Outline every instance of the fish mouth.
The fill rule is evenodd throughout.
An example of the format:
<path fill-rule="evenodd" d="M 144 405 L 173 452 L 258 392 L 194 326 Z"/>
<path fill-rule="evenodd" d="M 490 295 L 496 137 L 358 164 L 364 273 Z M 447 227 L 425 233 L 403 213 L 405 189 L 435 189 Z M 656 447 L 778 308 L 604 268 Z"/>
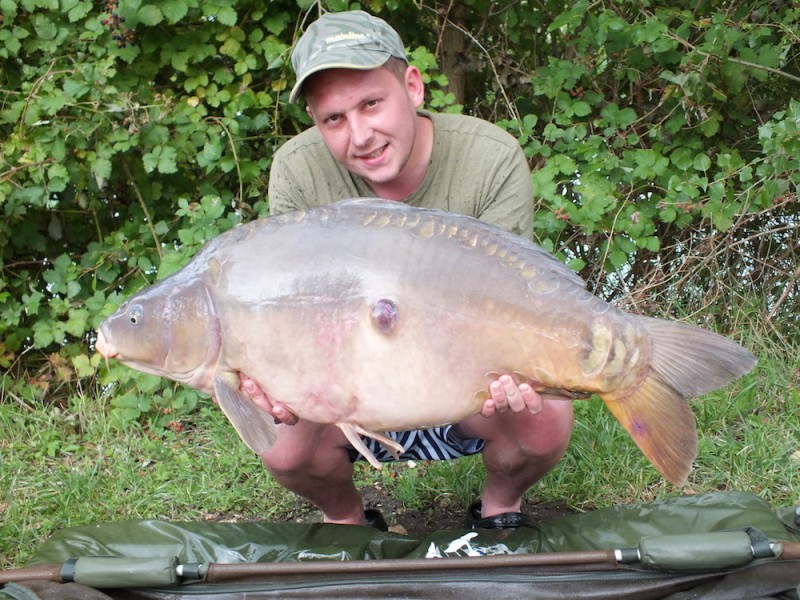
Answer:
<path fill-rule="evenodd" d="M 178 382 L 200 389 L 209 393 L 210 385 L 206 380 L 207 376 L 205 365 L 181 371 L 174 371 L 166 367 L 161 367 L 134 359 L 121 353 L 113 344 L 109 342 L 102 330 L 98 330 L 94 348 L 105 359 L 106 369 L 110 368 L 110 360 L 115 359 L 133 369 L 149 374 L 161 377 L 166 377 Z"/>
<path fill-rule="evenodd" d="M 102 330 L 98 330 L 97 337 L 95 344 L 96 351 L 108 361 L 109 359 L 117 357 L 119 354 L 118 350 L 111 345 L 107 340 Z"/>
<path fill-rule="evenodd" d="M 96 351 L 104 358 L 107 370 L 109 367 L 109 360 L 119 356 L 118 350 L 111 345 L 107 340 L 102 330 L 98 330 L 95 345 Z"/>

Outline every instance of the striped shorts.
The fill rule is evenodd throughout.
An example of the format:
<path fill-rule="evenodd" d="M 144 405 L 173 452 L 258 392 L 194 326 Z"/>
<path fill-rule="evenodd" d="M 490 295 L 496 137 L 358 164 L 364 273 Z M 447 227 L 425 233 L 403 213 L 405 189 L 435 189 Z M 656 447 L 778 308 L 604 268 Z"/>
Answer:
<path fill-rule="evenodd" d="M 429 429 L 394 432 L 385 432 L 386 436 L 395 440 L 405 448 L 397 460 L 387 451 L 381 443 L 371 438 L 362 438 L 369 450 L 382 462 L 417 460 L 446 460 L 476 454 L 482 451 L 485 445 L 484 440 L 465 438 L 458 435 L 453 429 L 453 424 Z M 349 445 L 347 448 L 351 462 L 364 459 L 363 455 Z"/>

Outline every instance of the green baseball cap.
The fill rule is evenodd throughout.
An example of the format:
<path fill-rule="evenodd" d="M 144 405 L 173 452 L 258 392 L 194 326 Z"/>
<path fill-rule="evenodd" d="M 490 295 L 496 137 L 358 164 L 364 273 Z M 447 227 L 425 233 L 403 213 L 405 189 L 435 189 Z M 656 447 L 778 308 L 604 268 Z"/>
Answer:
<path fill-rule="evenodd" d="M 298 98 L 303 84 L 309 76 L 323 70 L 334 68 L 369 70 L 382 66 L 391 56 L 407 61 L 404 46 L 397 32 L 383 20 L 362 11 L 349 11 L 334 13 L 325 13 L 316 21 L 311 24 L 298 41 L 291 55 L 292 65 L 298 78 L 290 94 L 290 101 L 295 102 Z"/>

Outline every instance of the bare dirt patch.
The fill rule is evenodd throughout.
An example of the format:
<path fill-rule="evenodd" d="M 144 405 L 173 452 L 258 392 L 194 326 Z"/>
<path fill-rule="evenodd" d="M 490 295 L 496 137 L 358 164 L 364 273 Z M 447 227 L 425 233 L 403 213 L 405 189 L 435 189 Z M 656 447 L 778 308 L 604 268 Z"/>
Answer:
<path fill-rule="evenodd" d="M 382 513 L 391 531 L 419 539 L 437 531 L 456 529 L 461 529 L 465 527 L 467 507 L 458 505 L 446 498 L 422 509 L 409 507 L 389 494 L 379 486 L 365 486 L 360 488 L 364 501 L 365 508 L 374 508 Z M 523 503 L 522 511 L 531 517 L 533 524 L 555 518 L 575 513 L 563 502 L 538 502 L 534 499 Z M 321 513 L 308 503 L 298 498 L 295 510 L 290 519 L 302 522 L 321 521 Z"/>

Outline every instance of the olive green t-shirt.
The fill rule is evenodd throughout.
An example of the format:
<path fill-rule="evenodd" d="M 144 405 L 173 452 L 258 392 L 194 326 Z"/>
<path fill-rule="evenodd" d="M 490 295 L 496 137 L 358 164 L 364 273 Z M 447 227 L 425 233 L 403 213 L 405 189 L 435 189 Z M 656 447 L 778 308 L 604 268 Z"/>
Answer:
<path fill-rule="evenodd" d="M 530 171 L 521 147 L 513 137 L 495 125 L 483 120 L 463 115 L 443 114 L 420 111 L 422 115 L 431 119 L 434 126 L 434 142 L 430 164 L 420 188 L 403 202 L 412 206 L 441 209 L 474 217 L 530 239 L 533 234 L 533 198 Z M 288 141 L 276 152 L 269 179 L 269 201 L 271 215 L 321 205 L 348 198 L 371 197 L 376 195 L 362 178 L 349 172 L 333 158 L 315 126 Z"/>

